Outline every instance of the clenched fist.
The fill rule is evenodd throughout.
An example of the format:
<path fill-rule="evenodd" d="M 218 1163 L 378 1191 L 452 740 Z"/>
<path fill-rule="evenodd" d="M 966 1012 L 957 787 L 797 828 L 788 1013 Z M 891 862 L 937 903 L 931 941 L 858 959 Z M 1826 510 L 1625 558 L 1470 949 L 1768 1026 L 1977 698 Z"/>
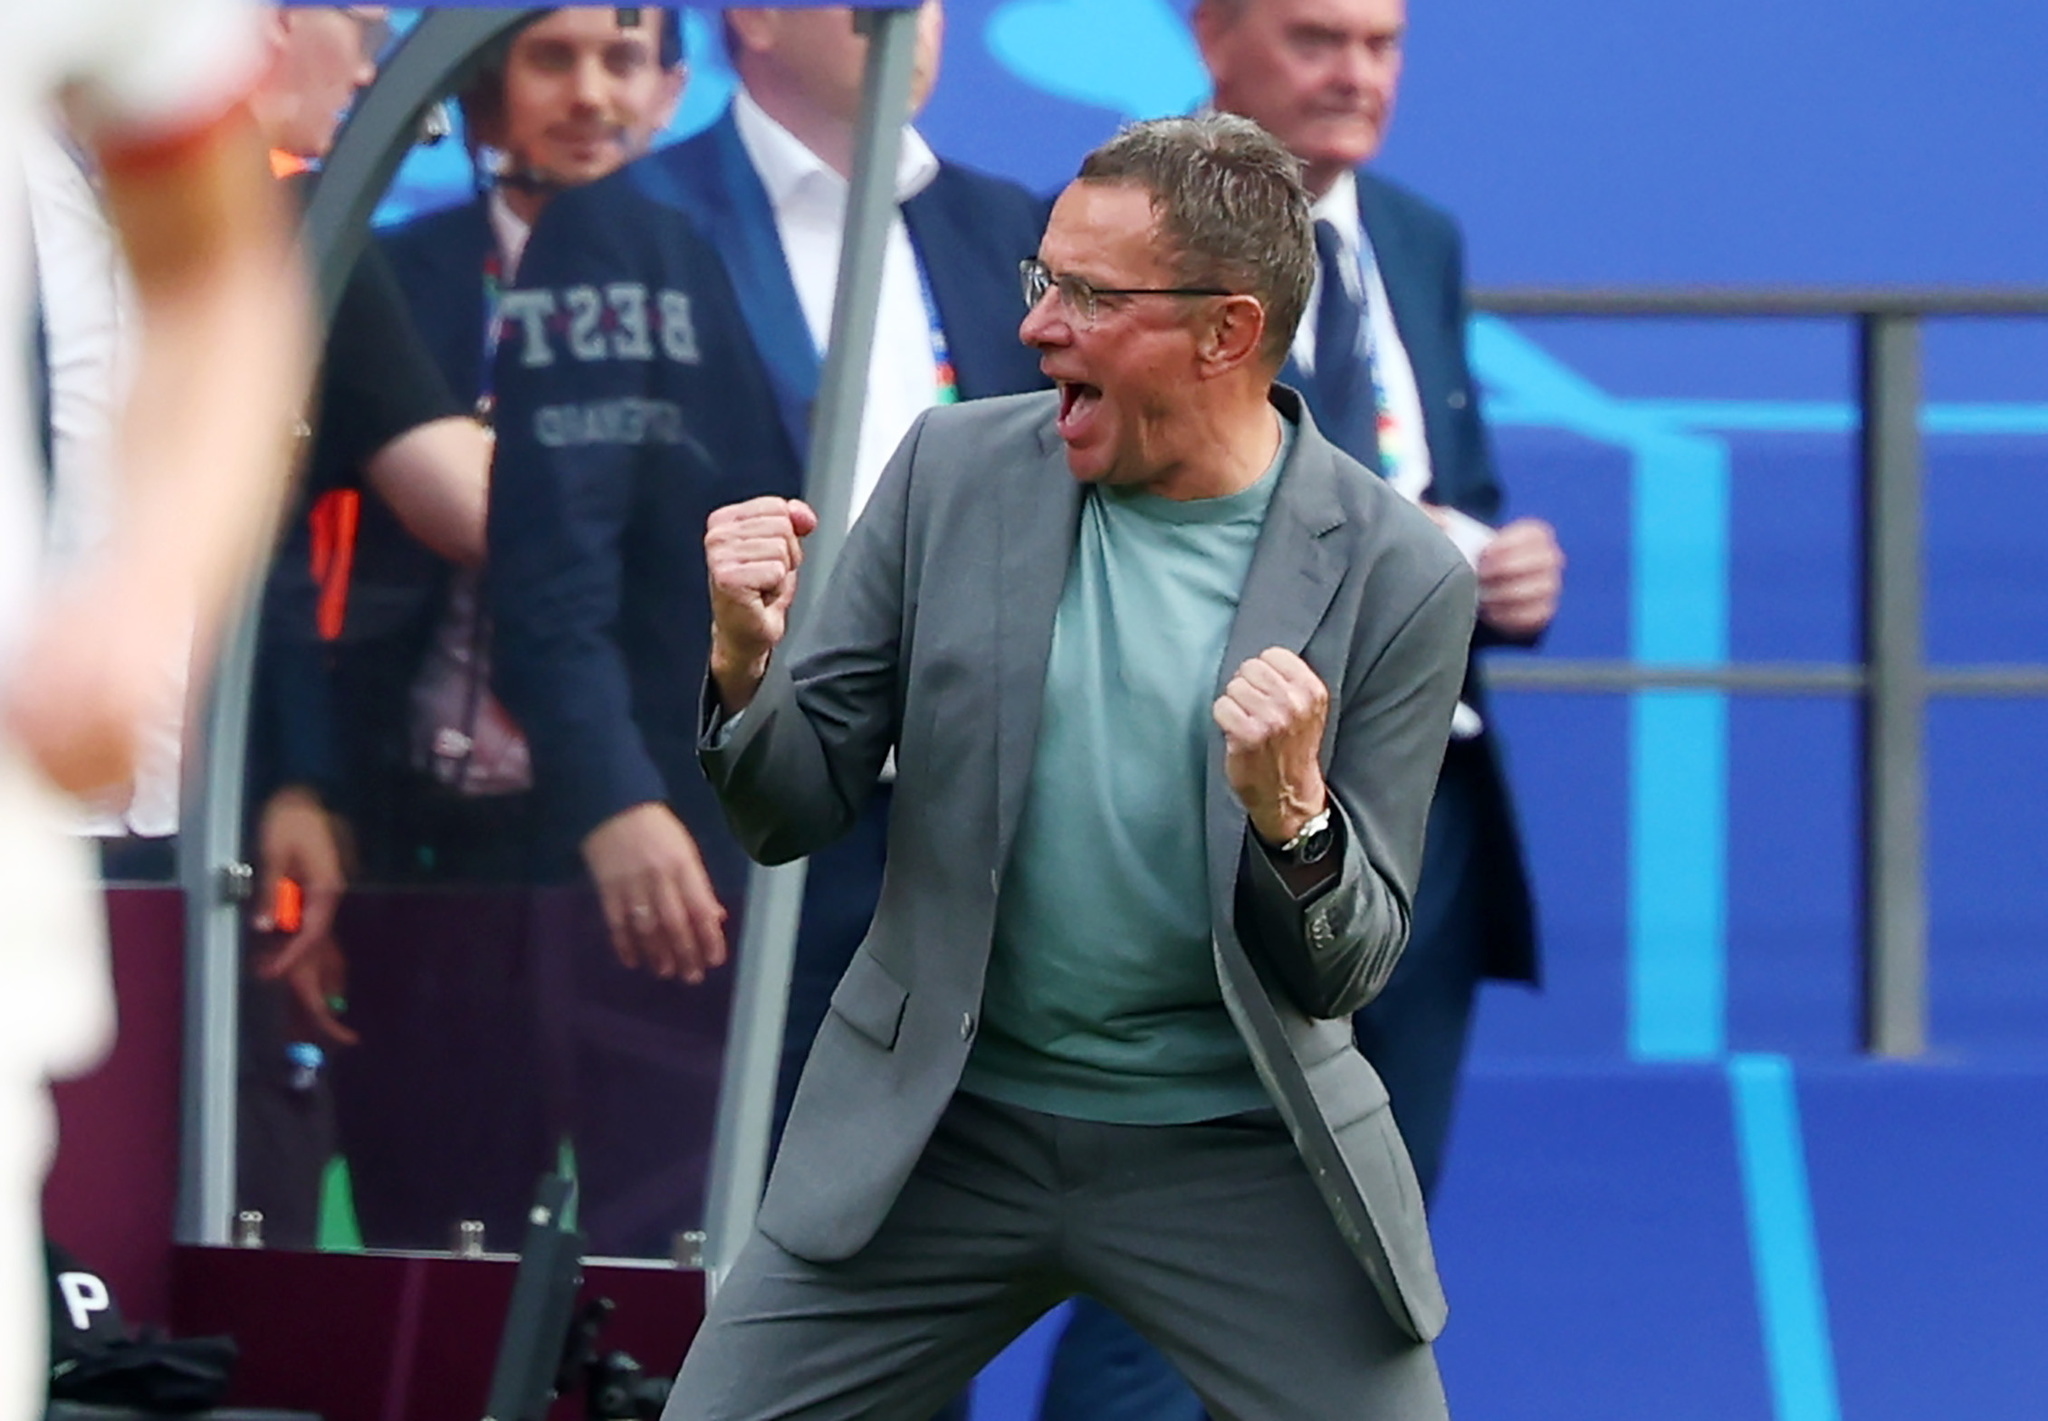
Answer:
<path fill-rule="evenodd" d="M 1273 646 L 1240 667 L 1212 708 L 1214 717 L 1225 738 L 1227 778 L 1256 831 L 1268 844 L 1282 844 L 1295 837 L 1312 818 L 1327 807 L 1327 792 L 1318 756 L 1330 701 L 1328 689 L 1314 671 L 1294 652 Z"/>
<path fill-rule="evenodd" d="M 748 705 L 766 673 L 769 655 L 785 635 L 803 556 L 801 540 L 817 529 L 817 514 L 801 500 L 764 496 L 715 510 L 707 521 L 705 544 L 713 617 L 710 670 L 725 711 L 734 714 Z"/>

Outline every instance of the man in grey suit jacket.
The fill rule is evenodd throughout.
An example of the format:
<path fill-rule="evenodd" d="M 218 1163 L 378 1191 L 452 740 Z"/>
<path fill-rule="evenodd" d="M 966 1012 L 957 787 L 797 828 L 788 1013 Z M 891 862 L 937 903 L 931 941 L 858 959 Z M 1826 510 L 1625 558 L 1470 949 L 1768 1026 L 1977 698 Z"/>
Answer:
<path fill-rule="evenodd" d="M 715 616 L 702 757 L 742 843 L 765 863 L 807 854 L 851 823 L 892 748 L 899 770 L 881 906 L 812 1051 L 759 1219 L 677 1381 L 668 1419 L 909 1416 L 931 1409 L 1046 1307 L 1084 1292 L 1127 1314 L 1181 1366 L 1218 1416 L 1273 1421 L 1444 1414 L 1431 1348 L 1446 1313 L 1414 1179 L 1378 1079 L 1353 1046 L 1346 1016 L 1384 986 L 1405 941 L 1428 804 L 1456 699 L 1475 596 L 1472 573 L 1426 518 L 1322 439 L 1294 392 L 1273 385 L 1312 282 L 1308 202 L 1293 159 L 1248 121 L 1208 115 L 1135 126 L 1088 157 L 1023 273 L 1029 309 L 1020 331 L 1058 390 L 932 411 L 909 434 L 852 534 L 817 620 L 780 650 L 812 512 L 800 502 L 765 497 L 718 511 L 706 532 Z"/>
<path fill-rule="evenodd" d="M 1550 524 L 1524 515 L 1500 525 L 1504 499 L 1468 354 L 1463 238 L 1452 216 L 1376 172 L 1378 154 L 1394 115 L 1404 63 L 1408 0 L 1197 0 L 1189 19 L 1213 83 L 1213 107 L 1258 121 L 1303 162 L 1323 271 L 1281 378 L 1302 390 L 1323 433 L 1456 535 L 1476 566 L 1479 610 L 1463 699 L 1433 801 L 1407 952 L 1387 989 L 1353 1019 L 1359 1046 L 1384 1082 L 1428 1203 L 1441 1178 L 1470 1030 L 1482 980 L 1538 981 L 1538 926 L 1498 720 L 1489 703 L 1479 648 L 1534 645 L 1557 613 L 1565 558 Z M 1178 1377 L 1115 1315 L 1084 1301 L 1076 1306 L 1056 1350 L 1036 1421 L 1200 1421 L 1202 1408 Z"/>

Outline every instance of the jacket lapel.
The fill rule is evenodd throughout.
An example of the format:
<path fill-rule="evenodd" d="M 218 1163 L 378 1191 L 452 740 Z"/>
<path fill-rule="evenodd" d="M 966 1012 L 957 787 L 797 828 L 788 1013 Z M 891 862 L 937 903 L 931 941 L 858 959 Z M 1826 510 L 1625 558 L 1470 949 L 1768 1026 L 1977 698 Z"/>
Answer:
<path fill-rule="evenodd" d="M 822 368 L 788 268 L 769 198 L 750 160 L 729 107 L 706 133 L 673 149 L 667 172 L 673 183 L 672 196 L 719 253 L 755 347 L 770 376 L 789 437 L 801 460 L 808 460 L 810 412 L 817 396 Z"/>
<path fill-rule="evenodd" d="M 1439 343 L 1443 321 L 1432 307 L 1441 297 L 1440 283 L 1434 279 L 1427 263 L 1408 238 L 1409 226 L 1399 221 L 1385 201 L 1383 188 L 1367 174 L 1359 173 L 1357 185 L 1361 224 L 1370 241 L 1399 338 L 1415 380 L 1433 478 L 1446 469 L 1447 456 L 1434 412 L 1445 407 L 1453 378 Z M 1448 501 L 1439 493 L 1435 501 Z"/>
<path fill-rule="evenodd" d="M 953 205 L 943 200 L 946 177 L 943 165 L 934 180 L 901 207 L 907 233 L 946 338 L 962 400 L 993 393 L 1008 393 L 982 377 L 978 359 L 979 344 L 971 338 L 956 338 L 976 332 L 982 324 L 971 288 L 961 282 L 962 268 L 985 286 L 988 276 L 976 268 L 975 256 L 983 249 L 977 233 L 962 224 Z"/>
<path fill-rule="evenodd" d="M 1083 491 L 1066 466 L 1065 451 L 1048 422 L 1040 432 L 1040 457 L 1036 462 L 997 477 L 1002 513 L 997 530 L 999 558 L 995 595 L 997 830 L 997 863 L 1007 865 L 1010 844 L 1019 821 L 1033 765 L 1055 618 L 1073 556 Z"/>
<path fill-rule="evenodd" d="M 1015 336 L 1024 312 L 1012 278 L 1014 259 L 1002 249 L 1003 227 L 977 221 L 978 212 L 962 192 L 952 169 L 943 162 L 931 183 L 901 206 L 905 227 L 945 335 L 961 400 L 1045 387 L 1046 382 L 1037 370 L 1037 358 Z"/>
<path fill-rule="evenodd" d="M 1276 385 L 1273 402 L 1298 423 L 1296 439 L 1277 486 L 1246 577 L 1214 689 L 1219 697 L 1239 666 L 1275 645 L 1300 654 L 1326 613 L 1347 568 L 1325 536 L 1347 520 L 1336 490 L 1338 472 L 1332 446 L 1317 432 L 1299 393 Z M 1225 776 L 1222 739 L 1217 735 L 1209 759 L 1206 793 L 1212 900 L 1226 912 L 1234 892 L 1235 872 L 1243 835 L 1244 813 Z"/>
<path fill-rule="evenodd" d="M 426 270 L 412 273 L 405 294 L 418 303 L 414 322 L 423 341 L 430 347 L 453 384 L 467 384 L 450 392 L 466 405 L 477 400 L 490 373 L 482 368 L 486 347 L 484 269 L 498 245 L 488 217 L 487 199 L 480 197 L 453 219 L 447 242 L 418 242 L 407 248 L 407 258 Z"/>

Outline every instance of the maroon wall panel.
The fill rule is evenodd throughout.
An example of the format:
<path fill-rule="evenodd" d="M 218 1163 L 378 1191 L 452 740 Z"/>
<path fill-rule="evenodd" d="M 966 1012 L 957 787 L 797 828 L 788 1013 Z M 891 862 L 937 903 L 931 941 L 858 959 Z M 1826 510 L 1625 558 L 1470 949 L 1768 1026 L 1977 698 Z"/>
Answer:
<path fill-rule="evenodd" d="M 91 1075 L 55 1087 L 60 1143 L 45 1192 L 45 1230 L 109 1280 L 123 1313 L 132 1321 L 162 1323 L 168 1315 L 171 1253 L 178 1164 L 183 992 L 183 897 L 171 888 L 121 888 L 106 893 L 119 1019 L 118 1041 L 109 1059 Z"/>
<path fill-rule="evenodd" d="M 243 1350 L 231 1404 L 315 1411 L 328 1421 L 474 1421 L 482 1415 L 516 1263 L 506 1259 L 463 1260 L 445 1256 L 343 1254 L 181 1247 L 175 1251 L 172 1320 L 179 1335 L 231 1334 Z M 585 1270 L 584 1296 L 609 1296 L 618 1306 L 599 1340 L 603 1349 L 629 1351 L 653 1374 L 673 1375 L 702 1317 L 702 1275 L 669 1266 L 589 1266 Z M 555 1408 L 558 1421 L 581 1414 L 566 1401 Z"/>

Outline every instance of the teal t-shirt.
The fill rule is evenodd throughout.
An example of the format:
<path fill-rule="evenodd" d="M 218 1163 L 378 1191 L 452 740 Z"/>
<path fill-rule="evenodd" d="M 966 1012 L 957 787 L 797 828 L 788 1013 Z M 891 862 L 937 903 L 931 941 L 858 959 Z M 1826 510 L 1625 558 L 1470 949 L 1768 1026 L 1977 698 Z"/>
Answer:
<path fill-rule="evenodd" d="M 1246 573 L 1294 430 L 1284 418 L 1279 452 L 1259 482 L 1231 496 L 1181 501 L 1094 485 L 1084 493 L 1079 532 L 1055 622 L 1039 737 L 1029 790 L 1000 897 L 980 1027 L 961 1088 L 1022 1107 L 1074 1118 L 1132 1124 L 1184 1123 L 1236 1113 L 1270 1103 L 1221 998 L 1213 964 L 1205 835 L 1205 772 L 1216 730 L 1211 710 L 1221 661 Z"/>

